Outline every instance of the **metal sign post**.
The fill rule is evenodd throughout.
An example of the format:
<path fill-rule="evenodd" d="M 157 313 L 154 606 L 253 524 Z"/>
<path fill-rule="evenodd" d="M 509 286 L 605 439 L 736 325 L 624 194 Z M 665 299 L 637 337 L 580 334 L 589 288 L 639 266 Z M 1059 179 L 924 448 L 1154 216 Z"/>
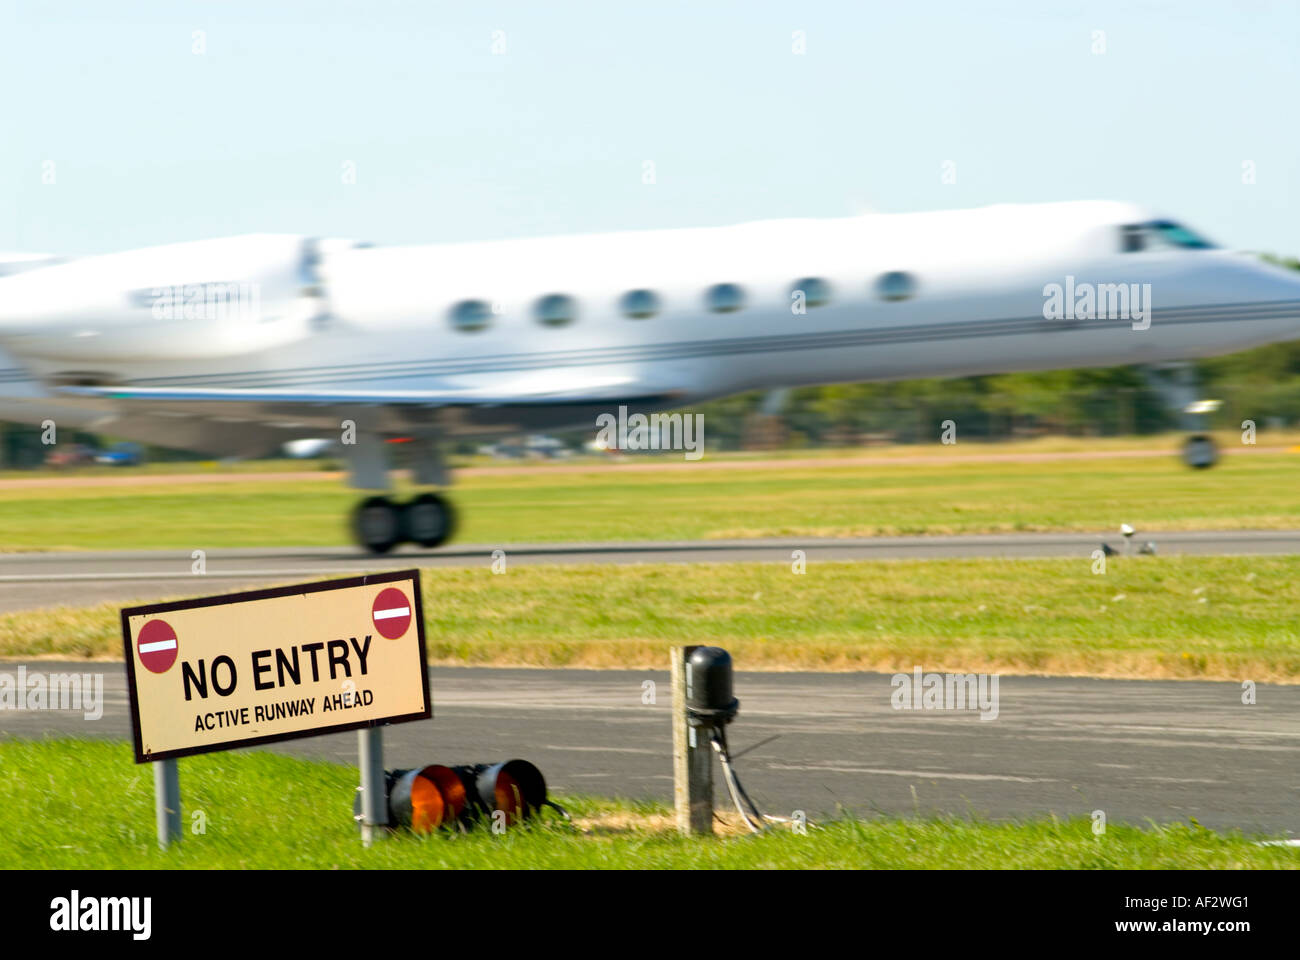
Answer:
<path fill-rule="evenodd" d="M 384 768 L 382 727 L 375 726 L 358 730 L 361 807 L 360 820 L 363 847 L 370 847 L 376 837 L 382 836 L 388 820 L 387 811 L 387 794 Z"/>
<path fill-rule="evenodd" d="M 155 808 L 157 836 L 159 847 L 165 850 L 172 841 L 179 841 L 181 837 L 181 806 L 177 760 L 173 758 L 154 762 Z"/>
<path fill-rule="evenodd" d="M 687 835 L 712 835 L 713 829 L 712 751 L 708 740 L 701 728 L 690 723 L 687 706 L 688 660 L 696 646 L 674 647 L 671 654 L 672 712 L 674 757 L 674 796 L 677 826 L 680 833 Z"/>

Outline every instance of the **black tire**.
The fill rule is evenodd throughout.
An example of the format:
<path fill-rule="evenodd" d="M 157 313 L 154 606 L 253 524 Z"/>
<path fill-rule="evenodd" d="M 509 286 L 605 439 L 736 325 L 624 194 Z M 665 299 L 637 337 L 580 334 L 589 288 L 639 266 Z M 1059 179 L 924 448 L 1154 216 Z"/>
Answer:
<path fill-rule="evenodd" d="M 401 509 L 386 497 L 376 496 L 368 498 L 357 505 L 352 516 L 352 530 L 357 543 L 371 553 L 380 554 L 388 552 L 404 540 Z"/>
<path fill-rule="evenodd" d="M 435 548 L 450 539 L 455 529 L 455 513 L 449 501 L 437 493 L 426 493 L 418 496 L 402 507 L 401 520 L 403 538 L 426 548 Z"/>
<path fill-rule="evenodd" d="M 1192 469 L 1208 469 L 1216 464 L 1219 456 L 1217 445 L 1210 435 L 1190 435 L 1184 442 L 1181 456 L 1185 464 Z"/>

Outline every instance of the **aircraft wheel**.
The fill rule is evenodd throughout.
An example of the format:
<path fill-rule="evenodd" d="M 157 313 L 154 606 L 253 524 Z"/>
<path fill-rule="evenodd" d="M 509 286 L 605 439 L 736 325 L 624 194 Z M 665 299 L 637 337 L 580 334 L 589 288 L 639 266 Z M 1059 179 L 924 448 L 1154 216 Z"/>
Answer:
<path fill-rule="evenodd" d="M 362 501 L 355 509 L 353 515 L 353 531 L 357 542 L 371 553 L 378 554 L 386 553 L 403 540 L 400 508 L 384 496 L 375 496 Z"/>
<path fill-rule="evenodd" d="M 444 543 L 451 537 L 455 527 L 455 513 L 450 503 L 443 496 L 433 493 L 426 493 L 418 496 L 402 508 L 402 527 L 404 538 L 427 548 L 434 548 Z"/>
<path fill-rule="evenodd" d="M 1217 446 L 1213 438 L 1208 435 L 1194 435 L 1187 438 L 1183 445 L 1182 458 L 1185 464 L 1194 469 L 1206 469 L 1212 467 L 1218 461 L 1218 453 Z"/>

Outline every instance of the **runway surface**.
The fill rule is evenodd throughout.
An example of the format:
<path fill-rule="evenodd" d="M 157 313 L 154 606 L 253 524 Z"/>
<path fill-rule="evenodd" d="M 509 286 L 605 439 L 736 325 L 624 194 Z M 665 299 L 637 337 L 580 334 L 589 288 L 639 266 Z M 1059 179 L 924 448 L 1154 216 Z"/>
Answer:
<path fill-rule="evenodd" d="M 1123 537 L 1112 533 L 1042 533 L 997 535 L 889 537 L 850 539 L 807 538 L 655 542 L 522 544 L 455 544 L 436 550 L 403 549 L 381 557 L 371 557 L 352 547 L 249 548 L 206 551 L 203 575 L 196 574 L 190 550 L 0 554 L 0 612 L 64 605 L 78 606 L 104 602 L 146 602 L 166 597 L 208 595 L 268 584 L 331 578 L 362 572 L 434 566 L 491 566 L 493 550 L 504 549 L 511 564 L 765 562 L 789 564 L 794 550 L 804 550 L 810 565 L 820 561 L 957 557 L 1086 557 L 1104 541 L 1123 551 Z M 1186 531 L 1148 534 L 1138 531 L 1133 548 L 1151 539 L 1161 554 L 1300 554 L 1300 531 Z"/>
<path fill-rule="evenodd" d="M 1088 817 L 1100 809 L 1109 822 L 1184 821 L 1191 817 L 1207 827 L 1284 835 L 1300 833 L 1300 686 L 1259 686 L 1255 705 L 1243 705 L 1238 683 L 1004 677 L 999 679 L 997 719 L 984 721 L 977 712 L 894 710 L 889 674 L 741 673 L 735 679 L 741 708 L 729 735 L 743 782 L 766 812 L 787 816 L 797 810 L 824 817 L 844 808 L 860 814 L 975 816 L 997 819 L 1047 815 Z M 389 768 L 433 762 L 476 762 L 520 757 L 538 764 L 554 791 L 671 800 L 670 685 L 667 672 L 436 668 L 431 671 L 435 719 L 386 728 L 385 755 Z M 104 714 L 94 721 L 75 711 L 0 711 L 0 736 L 70 735 L 130 739 L 123 667 L 114 663 L 27 663 L 28 671 L 100 673 L 104 676 Z M 274 745 L 279 752 L 356 764 L 356 735 L 344 733 Z M 642 703 L 648 679 L 655 683 L 656 703 Z M 147 797 L 137 811 L 142 823 L 149 817 Z M 350 809 L 351 797 L 338 797 L 339 812 Z M 122 763 L 131 763 L 130 747 L 123 742 Z M 6 663 L 0 671 L 14 674 L 18 664 Z M 186 761 L 180 761 L 183 795 Z"/>

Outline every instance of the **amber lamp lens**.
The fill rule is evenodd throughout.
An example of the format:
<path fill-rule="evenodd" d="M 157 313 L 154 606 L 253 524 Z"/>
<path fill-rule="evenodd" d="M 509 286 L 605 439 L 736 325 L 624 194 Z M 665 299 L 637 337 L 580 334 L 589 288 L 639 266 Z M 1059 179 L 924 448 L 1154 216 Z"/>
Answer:
<path fill-rule="evenodd" d="M 441 792 L 437 784 L 422 773 L 414 779 L 411 788 L 411 806 L 412 810 L 411 829 L 418 833 L 427 833 L 438 828 L 443 821 L 445 810 L 445 803 Z"/>
<path fill-rule="evenodd" d="M 522 819 L 524 811 L 524 801 L 522 791 L 517 781 L 509 774 L 503 771 L 498 776 L 494 791 L 494 797 L 496 804 L 496 808 L 506 813 L 507 823 L 514 823 Z"/>
<path fill-rule="evenodd" d="M 442 765 L 432 765 L 422 770 L 422 777 L 429 779 L 436 784 L 440 792 L 444 806 L 443 817 L 445 822 L 449 822 L 459 817 L 466 809 L 468 800 L 465 786 L 460 777 L 450 768 Z"/>

